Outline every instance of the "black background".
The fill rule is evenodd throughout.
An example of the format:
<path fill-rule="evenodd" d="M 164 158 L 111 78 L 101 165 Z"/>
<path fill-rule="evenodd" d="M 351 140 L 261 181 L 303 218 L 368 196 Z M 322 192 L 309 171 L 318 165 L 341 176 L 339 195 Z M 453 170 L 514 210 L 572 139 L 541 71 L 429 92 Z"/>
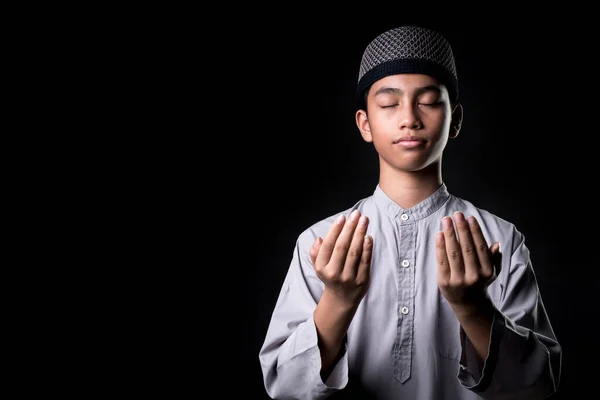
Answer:
<path fill-rule="evenodd" d="M 464 107 L 464 122 L 459 138 L 450 141 L 443 161 L 443 178 L 451 192 L 516 224 L 525 235 L 544 302 L 564 354 L 561 384 L 556 398 L 571 399 L 589 389 L 596 392 L 597 350 L 593 326 L 597 323 L 597 294 L 600 288 L 596 250 L 597 237 L 595 148 L 598 114 L 597 73 L 591 59 L 594 42 L 591 25 L 584 23 L 586 11 L 549 10 L 524 16 L 518 10 L 473 8 L 454 17 L 453 10 L 430 17 L 431 4 L 418 10 L 370 5 L 349 11 L 350 16 L 302 8 L 252 10 L 254 17 L 236 19 L 226 28 L 213 30 L 214 46 L 220 55 L 205 52 L 206 59 L 227 59 L 215 80 L 219 97 L 212 101 L 221 114 L 213 117 L 223 139 L 217 155 L 230 171 L 215 194 L 231 215 L 231 224 L 218 232 L 224 236 L 215 286 L 223 306 L 209 325 L 219 341 L 215 371 L 223 383 L 218 389 L 229 398 L 266 398 L 257 356 L 298 235 L 315 221 L 352 206 L 358 199 L 372 194 L 378 179 L 378 161 L 372 146 L 362 140 L 354 121 L 354 91 L 362 50 L 377 34 L 402 24 L 416 24 L 440 30 L 453 45 L 459 79 L 460 99 Z"/>

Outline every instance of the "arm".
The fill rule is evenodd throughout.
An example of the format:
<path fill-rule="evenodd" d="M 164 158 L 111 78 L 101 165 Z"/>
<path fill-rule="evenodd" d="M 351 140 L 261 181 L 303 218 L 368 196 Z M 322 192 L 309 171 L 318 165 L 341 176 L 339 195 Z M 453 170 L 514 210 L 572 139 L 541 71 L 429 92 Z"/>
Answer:
<path fill-rule="evenodd" d="M 473 217 L 465 220 L 461 213 L 455 213 L 456 232 L 449 217 L 443 220 L 443 234 L 439 234 L 436 242 L 439 268 L 438 281 L 442 292 L 454 310 L 461 327 L 462 358 L 458 378 L 465 387 L 488 399 L 504 398 L 517 399 L 543 399 L 556 392 L 560 375 L 561 349 L 555 337 L 543 306 L 527 250 L 524 244 L 522 235 L 514 231 L 515 242 L 507 245 L 510 256 L 505 258 L 499 253 L 499 243 L 494 243 L 488 248 L 478 223 Z M 488 285 L 497 280 L 496 289 L 501 287 L 501 300 L 495 305 L 488 294 Z"/>
<path fill-rule="evenodd" d="M 265 341 L 259 353 L 266 391 L 273 398 L 322 399 L 345 387 L 348 381 L 347 360 L 345 345 L 346 332 L 357 308 L 368 287 L 372 242 L 370 237 L 365 238 L 368 221 L 366 217 L 360 218 L 360 213 L 353 213 L 346 223 L 344 216 L 336 220 L 323 240 L 318 237 L 313 246 L 308 245 L 308 235 L 301 235 L 290 267 L 273 313 Z"/>
<path fill-rule="evenodd" d="M 368 220 L 367 216 L 361 216 L 358 211 L 354 211 L 346 223 L 344 218 L 338 218 L 324 239 L 318 238 L 310 251 L 311 260 L 317 275 L 324 283 L 324 292 L 315 310 L 314 317 L 318 335 L 322 363 L 321 377 L 326 380 L 341 355 L 347 331 L 358 307 L 367 290 L 370 276 L 370 263 L 372 247 L 372 242 L 370 237 L 366 235 Z"/>
<path fill-rule="evenodd" d="M 357 308 L 356 306 L 350 305 L 340 301 L 326 288 L 315 310 L 314 318 L 318 339 L 318 344 L 321 356 L 321 369 L 320 373 L 323 381 L 327 380 L 332 370 L 344 353 L 345 349 L 345 340 L 346 334 Z"/>
<path fill-rule="evenodd" d="M 498 284 L 503 289 L 495 306 L 489 341 L 489 354 L 487 358 L 479 359 L 475 357 L 475 346 L 463 327 L 461 334 L 463 349 L 459 378 L 463 384 L 484 398 L 544 399 L 556 392 L 560 381 L 562 350 L 555 336 L 541 298 L 527 249 L 520 236 L 520 241 L 505 264 L 506 273 L 500 276 Z"/>
<path fill-rule="evenodd" d="M 323 290 L 323 286 L 314 273 L 309 258 L 305 239 L 302 235 L 296 244 L 290 266 L 275 305 L 263 344 L 259 352 L 259 358 L 266 392 L 272 399 L 323 399 L 336 390 L 343 388 L 348 382 L 344 379 L 345 373 L 345 362 L 340 362 L 339 374 L 334 376 L 334 381 L 326 385 L 319 376 L 321 365 L 321 358 L 318 345 L 318 337 L 313 314 Z"/>

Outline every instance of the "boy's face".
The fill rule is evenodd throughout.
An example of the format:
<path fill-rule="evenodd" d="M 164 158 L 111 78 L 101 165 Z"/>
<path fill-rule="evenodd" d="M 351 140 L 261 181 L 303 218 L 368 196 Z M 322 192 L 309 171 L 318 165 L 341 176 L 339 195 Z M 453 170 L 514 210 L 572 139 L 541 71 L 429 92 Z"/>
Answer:
<path fill-rule="evenodd" d="M 362 110 L 357 111 L 356 122 L 365 140 L 373 143 L 379 155 L 381 166 L 404 171 L 414 171 L 422 169 L 439 160 L 448 140 L 452 116 L 450 100 L 446 87 L 433 77 L 421 74 L 399 74 L 385 77 L 374 83 L 369 90 L 367 101 L 367 114 Z"/>

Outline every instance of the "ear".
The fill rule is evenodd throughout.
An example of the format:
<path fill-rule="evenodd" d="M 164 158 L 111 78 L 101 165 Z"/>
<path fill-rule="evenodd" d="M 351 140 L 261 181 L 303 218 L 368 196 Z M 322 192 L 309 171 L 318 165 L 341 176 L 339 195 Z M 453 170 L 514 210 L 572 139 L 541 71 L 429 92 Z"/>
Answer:
<path fill-rule="evenodd" d="M 461 129 L 463 118 L 463 108 L 461 103 L 457 103 L 452 112 L 452 117 L 450 130 L 449 137 L 452 138 L 456 138 L 458 135 Z"/>
<path fill-rule="evenodd" d="M 373 141 L 368 120 L 367 114 L 365 110 L 359 109 L 356 113 L 355 118 L 357 126 L 363 138 L 367 142 L 371 142 Z"/>

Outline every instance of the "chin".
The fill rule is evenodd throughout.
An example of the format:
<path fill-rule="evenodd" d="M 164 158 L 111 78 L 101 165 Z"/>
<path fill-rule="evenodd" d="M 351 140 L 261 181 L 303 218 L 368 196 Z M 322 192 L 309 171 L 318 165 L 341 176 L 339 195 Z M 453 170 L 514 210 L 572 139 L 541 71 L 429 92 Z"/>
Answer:
<path fill-rule="evenodd" d="M 426 171 L 430 170 L 435 172 L 438 170 L 439 158 L 434 160 L 415 160 L 411 162 L 406 162 L 386 163 L 389 165 L 395 170 L 405 172 L 415 172 Z"/>

